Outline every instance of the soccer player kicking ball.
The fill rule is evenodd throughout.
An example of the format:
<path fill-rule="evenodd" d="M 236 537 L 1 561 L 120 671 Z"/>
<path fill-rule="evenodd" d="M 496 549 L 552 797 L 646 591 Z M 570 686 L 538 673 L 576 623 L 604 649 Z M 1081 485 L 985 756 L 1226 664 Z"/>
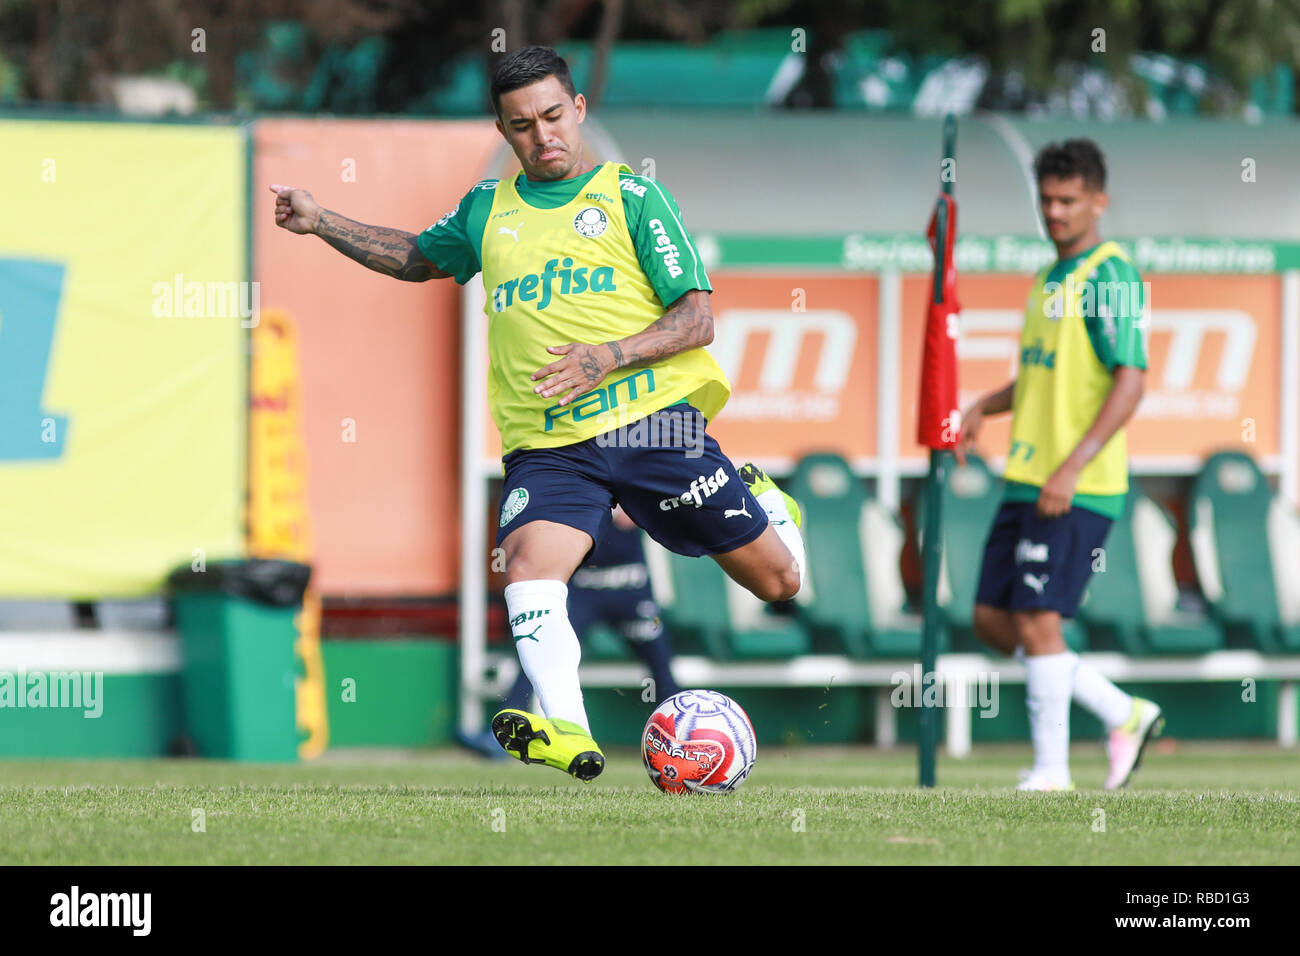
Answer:
<path fill-rule="evenodd" d="M 1073 790 L 1068 765 L 1070 697 L 1097 715 L 1109 732 L 1107 790 L 1126 786 L 1148 741 L 1164 727 L 1158 705 L 1126 694 L 1069 650 L 1063 640 L 1061 619 L 1074 616 L 1111 524 L 1122 512 L 1129 485 L 1125 429 L 1143 394 L 1146 363 L 1144 297 L 1138 272 L 1117 244 L 1101 240 L 1097 222 L 1107 206 L 1104 157 L 1091 140 L 1073 140 L 1045 147 L 1034 160 L 1041 211 L 1059 260 L 1038 274 L 1028 300 L 1016 381 L 979 399 L 966 414 L 956 456 L 963 464 L 986 416 L 1012 411 L 1012 442 L 1004 475 L 1007 491 L 985 546 L 973 623 L 979 638 L 1004 653 L 1023 656 L 1027 675 L 1027 698 L 1035 761 L 1020 790 Z"/>
<path fill-rule="evenodd" d="M 713 557 L 732 578 L 766 602 L 788 599 L 798 593 L 805 564 L 797 506 L 753 464 L 736 469 L 702 427 L 723 408 L 731 386 L 705 347 L 712 341 L 711 285 L 674 200 L 662 186 L 618 163 L 593 164 L 586 156 L 581 133 L 587 101 L 576 92 L 566 62 L 547 47 L 529 47 L 506 56 L 494 70 L 490 90 L 499 130 L 523 167 L 511 180 L 479 182 L 454 209 L 420 234 L 358 223 L 319 206 L 306 190 L 274 185 L 277 224 L 297 234 L 315 233 L 340 252 L 376 271 L 408 281 L 450 277 L 463 284 L 482 271 L 489 325 L 489 405 L 503 440 L 505 475 L 497 540 L 507 559 L 505 598 L 521 665 L 537 692 L 544 716 L 508 708 L 495 716 L 491 727 L 500 745 L 524 763 L 544 763 L 587 781 L 601 773 L 605 760 L 589 729 L 578 678 L 580 645 L 566 613 L 567 581 L 608 526 L 615 502 L 659 543 L 680 554 Z"/>

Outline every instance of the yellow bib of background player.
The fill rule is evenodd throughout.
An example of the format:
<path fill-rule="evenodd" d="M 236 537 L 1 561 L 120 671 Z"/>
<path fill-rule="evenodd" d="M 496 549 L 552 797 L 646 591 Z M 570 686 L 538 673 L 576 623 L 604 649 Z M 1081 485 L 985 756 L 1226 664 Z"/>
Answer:
<path fill-rule="evenodd" d="M 621 164 L 606 163 L 570 203 L 550 211 L 530 206 L 520 197 L 513 179 L 498 183 L 482 240 L 482 269 L 489 326 L 489 405 L 507 453 L 517 449 L 555 447 L 576 443 L 637 420 L 686 399 L 712 420 L 729 397 L 730 385 L 713 357 L 700 347 L 649 365 L 614 370 L 600 385 L 560 407 L 557 395 L 548 399 L 535 394 L 531 373 L 559 359 L 546 348 L 570 343 L 601 344 L 642 332 L 666 311 L 640 266 L 626 222 L 619 179 Z"/>
<path fill-rule="evenodd" d="M 1029 301 L 1020 344 L 1019 368 L 1014 392 L 1012 442 L 1004 475 L 1005 479 L 1041 487 L 1068 457 L 1092 425 L 1113 384 L 1112 374 L 1097 356 L 1089 338 L 1081 305 L 1082 285 L 1101 262 L 1112 256 L 1128 259 L 1114 242 L 1104 242 L 1078 265 L 1062 283 L 1045 283 L 1050 267 L 1038 273 Z M 1125 430 L 1119 429 L 1082 471 L 1075 489 L 1076 494 L 1104 495 L 1122 494 L 1128 491 L 1128 466 Z"/>

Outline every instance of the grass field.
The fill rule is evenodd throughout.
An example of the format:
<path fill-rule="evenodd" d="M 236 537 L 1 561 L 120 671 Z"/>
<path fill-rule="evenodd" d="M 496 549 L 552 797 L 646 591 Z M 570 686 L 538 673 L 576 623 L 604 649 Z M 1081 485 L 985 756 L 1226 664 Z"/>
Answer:
<path fill-rule="evenodd" d="M 369 863 L 574 864 L 787 863 L 824 864 L 1300 864 L 1300 756 L 1263 745 L 1165 745 L 1164 752 L 1149 753 L 1130 791 L 1101 792 L 1104 764 L 1098 745 L 1077 747 L 1071 758 L 1077 793 L 1024 795 L 1013 791 L 1017 770 L 1030 762 L 1028 746 L 982 747 L 968 760 L 940 760 L 938 790 L 916 790 L 914 752 L 829 748 L 763 752 L 743 790 L 729 796 L 667 797 L 651 787 L 635 753 L 614 751 L 605 775 L 586 786 L 547 768 L 484 761 L 457 751 L 409 753 L 339 752 L 311 764 L 259 766 L 176 760 L 125 762 L 0 761 L 0 864 L 350 864 Z M 202 811 L 203 832 L 195 832 L 196 811 Z"/>

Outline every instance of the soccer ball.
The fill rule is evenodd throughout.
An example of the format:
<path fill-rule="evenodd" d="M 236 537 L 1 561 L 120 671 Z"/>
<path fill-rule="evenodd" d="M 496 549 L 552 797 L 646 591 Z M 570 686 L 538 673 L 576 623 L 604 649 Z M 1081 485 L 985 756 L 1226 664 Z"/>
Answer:
<path fill-rule="evenodd" d="M 734 700 L 719 692 L 707 690 L 688 690 L 675 695 L 658 706 L 646 724 L 642 739 L 643 762 L 652 781 L 662 791 L 672 793 L 723 792 L 735 790 L 746 779 L 756 760 L 756 742 L 753 727 L 746 713 Z"/>

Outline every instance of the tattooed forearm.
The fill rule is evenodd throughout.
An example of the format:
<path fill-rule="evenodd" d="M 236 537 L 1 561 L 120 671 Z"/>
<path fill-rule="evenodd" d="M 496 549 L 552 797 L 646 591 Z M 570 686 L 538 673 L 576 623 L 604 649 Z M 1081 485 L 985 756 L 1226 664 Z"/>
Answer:
<path fill-rule="evenodd" d="M 692 290 L 679 297 L 659 319 L 642 332 L 618 341 L 605 343 L 611 350 L 617 367 L 651 363 L 688 350 L 708 345 L 713 340 L 713 318 L 708 291 Z"/>
<path fill-rule="evenodd" d="M 415 235 L 398 229 L 363 224 L 322 208 L 314 232 L 327 243 L 348 257 L 377 272 L 406 281 L 422 281 L 442 275 L 417 248 Z"/>

